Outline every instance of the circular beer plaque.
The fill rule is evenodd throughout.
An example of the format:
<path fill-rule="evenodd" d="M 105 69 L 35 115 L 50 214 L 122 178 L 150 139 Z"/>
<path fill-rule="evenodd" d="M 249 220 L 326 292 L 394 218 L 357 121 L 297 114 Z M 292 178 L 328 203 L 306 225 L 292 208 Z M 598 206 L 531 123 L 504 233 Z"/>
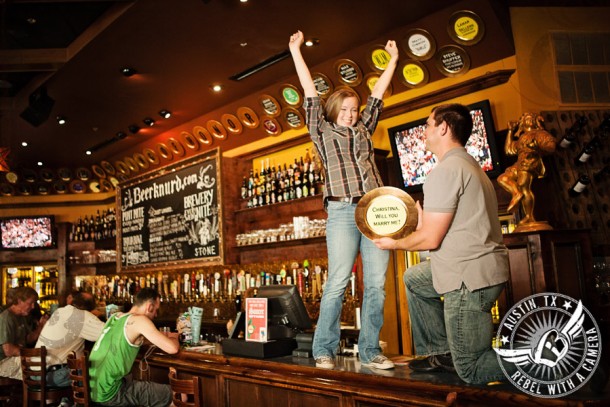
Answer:
<path fill-rule="evenodd" d="M 484 24 L 482 20 L 478 15 L 470 11 L 465 10 L 456 12 L 450 17 L 447 28 L 450 37 L 455 41 L 460 44 L 469 46 L 478 43 L 483 38 L 485 30 Z"/>
<path fill-rule="evenodd" d="M 312 79 L 316 88 L 318 95 L 323 98 L 328 97 L 332 93 L 333 89 L 333 85 L 329 78 L 325 75 L 321 73 L 312 73 Z"/>
<path fill-rule="evenodd" d="M 417 61 L 412 60 L 406 62 L 402 67 L 400 71 L 402 75 L 401 74 L 401 79 L 403 83 L 408 87 L 413 88 L 425 85 L 429 79 L 429 75 L 427 70 L 425 66 L 421 63 Z"/>
<path fill-rule="evenodd" d="M 418 60 L 428 60 L 433 56 L 436 50 L 436 44 L 434 39 L 430 33 L 421 29 L 413 29 L 407 33 L 406 37 L 402 43 L 404 49 L 411 58 Z"/>
<path fill-rule="evenodd" d="M 362 81 L 362 72 L 359 67 L 356 63 L 350 60 L 346 59 L 341 59 L 335 63 L 335 70 L 338 75 L 341 82 L 347 85 L 351 86 L 355 86 L 359 85 Z"/>
<path fill-rule="evenodd" d="M 357 205 L 355 212 L 355 218 L 357 227 L 364 235 L 370 239 L 385 237 L 390 237 L 395 239 L 399 239 L 405 237 L 414 231 L 417 225 L 418 219 L 418 215 L 414 200 L 411 196 L 402 190 L 394 187 L 381 187 L 373 190 L 364 195 Z"/>
<path fill-rule="evenodd" d="M 465 74 L 470 69 L 470 59 L 465 50 L 457 46 L 452 45 L 448 45 L 439 49 L 436 55 L 436 65 L 438 70 L 445 75 L 449 77 L 456 77 Z"/>

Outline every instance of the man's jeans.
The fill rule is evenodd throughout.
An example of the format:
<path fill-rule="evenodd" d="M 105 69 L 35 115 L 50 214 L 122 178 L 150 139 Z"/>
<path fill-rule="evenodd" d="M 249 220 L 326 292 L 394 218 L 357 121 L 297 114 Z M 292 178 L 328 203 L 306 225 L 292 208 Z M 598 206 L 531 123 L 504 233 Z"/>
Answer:
<path fill-rule="evenodd" d="M 430 355 L 451 353 L 456 370 L 461 379 L 468 383 L 483 383 L 506 379 L 499 365 L 495 351 L 491 347 L 493 332 L 491 309 L 504 288 L 504 284 L 489 287 L 471 292 L 463 285 L 460 289 L 443 294 L 444 301 L 433 287 L 430 261 L 425 261 L 409 268 L 404 272 L 403 279 L 405 284 L 415 348 L 418 355 Z"/>
<path fill-rule="evenodd" d="M 382 352 L 379 346 L 379 332 L 383 324 L 385 293 L 385 279 L 390 252 L 377 248 L 372 241 L 362 235 L 356 225 L 354 216 L 356 204 L 329 201 L 327 209 L 328 213 L 327 227 L 328 279 L 324 287 L 313 345 L 313 358 L 324 356 L 336 356 L 340 339 L 340 320 L 345 290 L 349 283 L 354 263 L 359 250 L 362 255 L 364 288 L 361 312 L 361 328 L 358 341 L 358 346 L 361 362 L 366 363 Z"/>
<path fill-rule="evenodd" d="M 72 382 L 70 378 L 70 369 L 66 366 L 65 366 L 53 371 L 48 371 L 46 377 L 47 385 L 57 387 L 67 387 L 71 386 Z"/>

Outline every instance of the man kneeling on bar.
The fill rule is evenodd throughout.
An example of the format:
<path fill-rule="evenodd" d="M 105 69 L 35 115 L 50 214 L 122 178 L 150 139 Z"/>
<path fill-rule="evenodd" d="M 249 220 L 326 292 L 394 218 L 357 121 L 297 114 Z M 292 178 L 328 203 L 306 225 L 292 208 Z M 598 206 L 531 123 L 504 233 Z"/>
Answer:
<path fill-rule="evenodd" d="M 472 119 L 468 108 L 457 103 L 435 107 L 426 122 L 425 137 L 426 148 L 438 157 L 438 164 L 428 175 L 423 187 L 425 200 L 423 210 L 418 201 L 418 226 L 412 234 L 400 240 L 385 237 L 373 240 L 379 248 L 416 251 L 431 250 L 430 259 L 411 267 L 404 273 L 404 277 L 415 346 L 417 355 L 428 355 L 425 359 L 414 360 L 408 366 L 413 370 L 422 372 L 448 371 L 455 372 L 467 383 L 484 383 L 505 379 L 495 353 L 491 347 L 493 334 L 491 309 L 508 279 L 508 252 L 504 245 L 497 209 L 497 199 L 493 185 L 474 158 L 469 155 L 464 147 L 472 132 Z"/>
<path fill-rule="evenodd" d="M 89 359 L 90 363 L 90 384 L 92 401 L 105 406 L 136 406 L 165 407 L 171 404 L 172 393 L 169 385 L 143 381 L 132 380 L 130 374 L 133 364 L 141 346 L 145 339 L 162 350 L 172 355 L 179 351 L 179 344 L 177 334 L 171 334 L 167 336 L 156 328 L 152 321 L 160 306 L 160 297 L 158 292 L 151 288 L 143 288 L 137 293 L 132 307 L 128 313 L 117 313 L 111 316 L 105 326 L 101 335 L 94 345 Z"/>

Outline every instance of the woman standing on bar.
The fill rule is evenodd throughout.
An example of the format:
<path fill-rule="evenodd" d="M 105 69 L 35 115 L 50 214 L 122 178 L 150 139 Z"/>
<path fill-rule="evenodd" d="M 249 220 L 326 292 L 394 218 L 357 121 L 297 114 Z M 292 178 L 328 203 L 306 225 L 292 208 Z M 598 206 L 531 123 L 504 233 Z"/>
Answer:
<path fill-rule="evenodd" d="M 361 326 L 358 342 L 358 348 L 362 365 L 383 369 L 394 368 L 394 363 L 382 354 L 379 344 L 379 333 L 383 323 L 383 313 L 385 297 L 385 278 L 389 256 L 388 252 L 379 249 L 358 230 L 354 217 L 356 204 L 365 193 L 384 185 L 374 161 L 374 152 L 371 137 L 376 127 L 383 105 L 382 98 L 390 83 L 398 61 L 398 50 L 394 41 L 388 41 L 385 48 L 391 58 L 373 89 L 363 112 L 359 115 L 360 97 L 353 89 L 340 89 L 330 96 L 323 107 L 310 73 L 301 52 L 304 36 L 300 30 L 290 37 L 289 47 L 305 97 L 306 122 L 312 139 L 326 171 L 324 201 L 328 216 L 327 225 L 328 279 L 325 285 L 320 307 L 320 312 L 313 343 L 313 353 L 317 367 L 332 369 L 335 365 L 334 359 L 339 346 L 340 336 L 340 319 L 344 293 L 351 276 L 353 264 L 360 250 L 362 256 L 364 280 Z"/>

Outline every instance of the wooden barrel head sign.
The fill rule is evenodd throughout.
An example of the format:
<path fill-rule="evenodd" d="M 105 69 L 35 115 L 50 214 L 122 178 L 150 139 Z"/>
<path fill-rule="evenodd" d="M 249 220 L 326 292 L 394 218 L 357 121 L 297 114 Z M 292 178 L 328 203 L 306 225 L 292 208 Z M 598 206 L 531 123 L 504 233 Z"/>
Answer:
<path fill-rule="evenodd" d="M 395 239 L 399 239 L 408 235 L 414 231 L 417 225 L 418 219 L 418 215 L 414 200 L 411 196 L 402 190 L 394 187 L 381 187 L 373 190 L 364 195 L 357 205 L 355 213 L 355 218 L 358 229 L 367 237 L 371 239 L 383 237 L 390 237 Z"/>

